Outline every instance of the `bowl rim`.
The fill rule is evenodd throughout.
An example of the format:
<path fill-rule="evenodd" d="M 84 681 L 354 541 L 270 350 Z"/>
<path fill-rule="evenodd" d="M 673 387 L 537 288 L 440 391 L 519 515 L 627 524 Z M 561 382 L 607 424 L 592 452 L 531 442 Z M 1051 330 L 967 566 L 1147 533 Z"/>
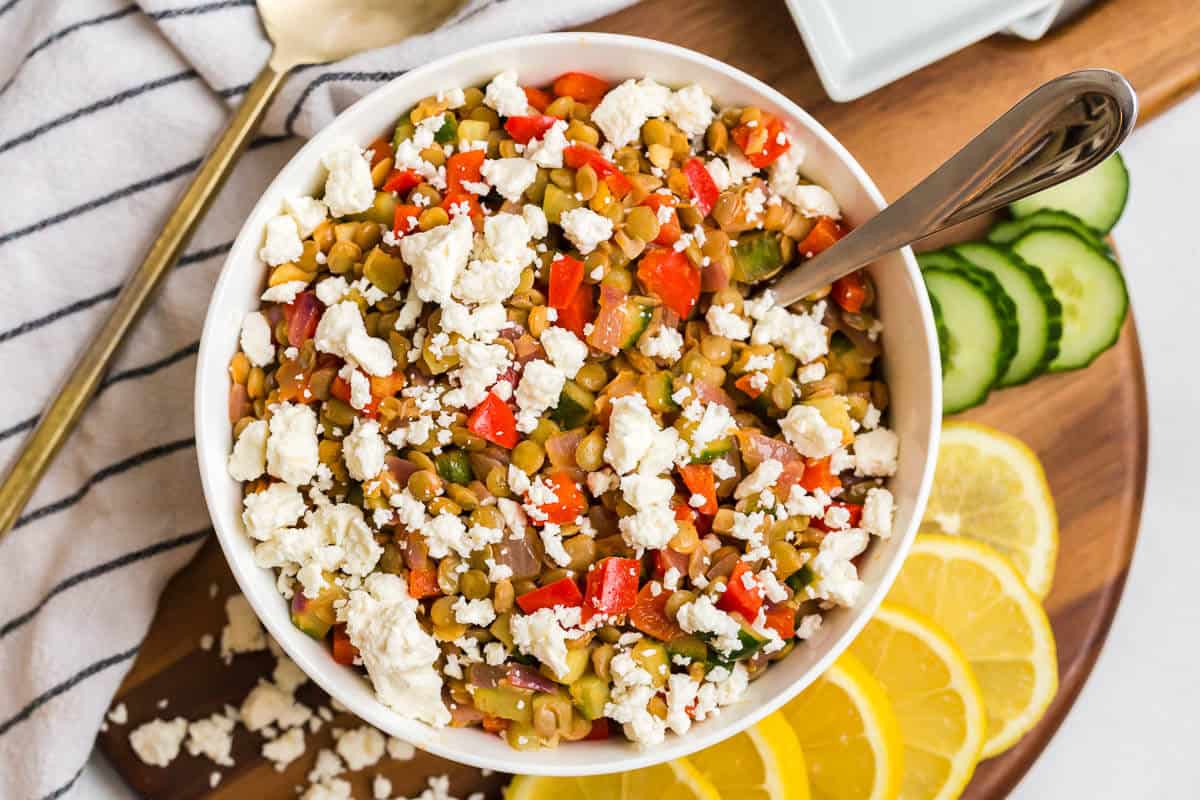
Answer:
<path fill-rule="evenodd" d="M 449 67 L 483 58 L 494 48 L 535 48 L 568 42 L 605 44 L 705 67 L 766 98 L 825 146 L 878 211 L 887 203 L 865 170 L 837 139 L 809 113 L 773 87 L 743 71 L 710 56 L 676 45 L 627 34 L 580 32 L 552 32 L 503 39 L 452 53 L 397 76 L 356 101 L 310 138 L 277 172 L 250 210 L 220 270 L 208 304 L 198 352 L 194 390 L 194 418 L 198 464 L 205 502 L 219 543 L 236 581 L 258 618 L 278 644 L 316 684 L 363 721 L 435 755 L 472 766 L 506 772 L 554 776 L 602 774 L 642 768 L 687 755 L 743 731 L 783 705 L 825 672 L 857 636 L 885 597 L 909 551 L 929 495 L 940 430 L 941 368 L 932 309 L 913 253 L 907 246 L 899 252 L 917 304 L 929 369 L 931 407 L 925 440 L 914 443 L 926 452 L 915 496 L 904 499 L 913 506 L 908 529 L 892 534 L 902 536 L 873 593 L 862 597 L 851 609 L 848 626 L 807 669 L 788 683 L 787 688 L 734 719 L 724 715 L 651 748 L 623 742 L 619 750 L 608 743 L 586 767 L 539 757 L 544 751 L 511 751 L 511 758 L 495 758 L 449 742 L 424 724 L 398 715 L 372 695 L 369 704 L 340 692 L 341 677 L 324 664 L 316 664 L 290 640 L 303 634 L 290 625 L 276 625 L 265 611 L 265 603 L 280 601 L 274 589 L 269 601 L 250 578 L 259 568 L 233 551 L 234 537 L 246 537 L 240 526 L 226 527 L 221 513 L 214 513 L 213 481 L 227 478 L 225 465 L 229 444 L 204 415 L 205 392 L 211 391 L 216 376 L 225 374 L 225 354 L 214 352 L 215 331 L 228 323 L 217 304 L 246 250 L 261 241 L 261 230 L 251 230 L 250 222 L 259 216 L 266 201 L 299 163 L 315 162 L 329 141 L 334 122 L 362 113 L 397 83 L 426 81 Z M 215 456 L 214 437 L 221 437 L 220 457 Z"/>

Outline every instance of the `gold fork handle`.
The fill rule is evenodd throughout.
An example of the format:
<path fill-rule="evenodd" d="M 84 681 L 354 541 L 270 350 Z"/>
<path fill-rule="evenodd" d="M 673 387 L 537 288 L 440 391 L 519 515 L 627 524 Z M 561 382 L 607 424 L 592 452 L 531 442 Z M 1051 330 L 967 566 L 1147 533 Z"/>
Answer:
<path fill-rule="evenodd" d="M 288 71 L 267 65 L 256 78 L 210 154 L 201 166 L 142 263 L 131 276 L 116 300 L 115 306 L 103 327 L 83 353 L 25 444 L 10 473 L 0 487 L 0 539 L 13 527 L 41 477 L 85 409 L 122 341 L 177 258 L 260 123 L 265 111 Z"/>

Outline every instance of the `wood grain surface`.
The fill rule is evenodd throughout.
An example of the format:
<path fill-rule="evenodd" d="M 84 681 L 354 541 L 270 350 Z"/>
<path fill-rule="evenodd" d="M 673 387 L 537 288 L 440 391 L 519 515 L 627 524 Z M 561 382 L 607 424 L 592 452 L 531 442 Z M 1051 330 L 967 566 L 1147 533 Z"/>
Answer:
<path fill-rule="evenodd" d="M 684 4 L 667 0 L 649 0 L 588 26 L 590 30 L 636 34 L 683 45 L 719 58 L 768 82 L 807 109 L 847 145 L 890 199 L 907 189 L 1026 92 L 1053 75 L 1084 66 L 1112 67 L 1126 74 L 1140 94 L 1144 121 L 1200 82 L 1200 19 L 1194 0 L 1110 0 L 1038 43 L 995 36 L 851 104 L 834 104 L 825 95 L 782 0 L 706 0 Z M 1045 603 L 1058 640 L 1061 689 L 1042 723 L 1010 752 L 981 764 L 966 794 L 971 798 L 1002 798 L 1012 789 L 1055 732 L 1091 671 L 1118 604 L 1137 534 L 1146 464 L 1147 428 L 1145 387 L 1135 328 L 1131 317 L 1117 345 L 1084 371 L 1040 378 L 1025 386 L 994 393 L 987 404 L 964 415 L 1021 437 L 1042 457 L 1058 507 L 1062 539 L 1056 581 Z M 260 756 L 261 739 L 239 727 L 235 737 L 235 767 L 221 770 L 222 780 L 214 791 L 208 787 L 213 764 L 184 753 L 168 769 L 147 768 L 130 750 L 127 733 L 141 721 L 178 714 L 192 720 L 239 702 L 260 677 L 268 676 L 274 660 L 266 653 L 237 657 L 229 667 L 199 644 L 204 633 L 218 636 L 224 622 L 223 599 L 237 587 L 214 540 L 168 586 L 149 635 L 117 698 L 128 706 L 130 723 L 102 732 L 97 743 L 132 787 L 147 799 L 291 797 L 302 784 L 319 748 L 331 745 L 333 726 L 352 727 L 357 723 L 346 714 L 307 739 L 307 754 L 280 773 Z M 503 779 L 419 753 L 411 762 L 382 762 L 368 773 L 388 775 L 397 793 L 416 794 L 429 776 L 449 773 L 458 796 L 478 790 L 497 798 Z M 309 683 L 298 695 L 309 706 L 329 704 L 324 694 Z M 368 777 L 353 777 L 355 797 L 371 798 Z"/>

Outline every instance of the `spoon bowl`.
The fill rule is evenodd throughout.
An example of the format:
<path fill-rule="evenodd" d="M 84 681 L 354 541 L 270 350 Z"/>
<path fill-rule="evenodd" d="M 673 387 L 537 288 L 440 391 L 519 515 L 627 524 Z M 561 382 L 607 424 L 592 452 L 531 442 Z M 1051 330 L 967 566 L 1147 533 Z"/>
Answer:
<path fill-rule="evenodd" d="M 360 52 L 397 43 L 408 37 L 428 32 L 441 24 L 465 4 L 465 0 L 422 0 L 418 2 L 398 2 L 394 0 L 258 0 L 257 5 L 264 28 L 274 47 L 270 65 L 281 72 L 301 64 L 323 63 L 340 60 Z"/>

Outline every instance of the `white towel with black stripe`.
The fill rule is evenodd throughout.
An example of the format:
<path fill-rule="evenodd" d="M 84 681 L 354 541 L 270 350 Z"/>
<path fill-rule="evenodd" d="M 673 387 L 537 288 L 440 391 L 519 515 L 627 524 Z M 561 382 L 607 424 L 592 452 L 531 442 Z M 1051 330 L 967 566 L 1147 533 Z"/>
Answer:
<path fill-rule="evenodd" d="M 97 397 L 29 503 L 14 532 L 0 542 L 0 668 L 0 799 L 69 797 L 115 690 L 137 653 L 166 580 L 190 558 L 210 531 L 196 472 L 192 423 L 192 376 L 204 308 L 221 261 L 258 194 L 306 137 L 359 97 L 409 67 L 480 42 L 581 24 L 630 4 L 629 0 L 473 0 L 448 26 L 398 45 L 295 74 L 283 89 L 260 135 L 239 165 L 158 297 L 121 350 Z M 141 259 L 186 182 L 268 54 L 251 0 L 0 0 L 0 381 L 0 469 L 8 466 L 80 350 L 107 313 L 123 279 Z"/>

